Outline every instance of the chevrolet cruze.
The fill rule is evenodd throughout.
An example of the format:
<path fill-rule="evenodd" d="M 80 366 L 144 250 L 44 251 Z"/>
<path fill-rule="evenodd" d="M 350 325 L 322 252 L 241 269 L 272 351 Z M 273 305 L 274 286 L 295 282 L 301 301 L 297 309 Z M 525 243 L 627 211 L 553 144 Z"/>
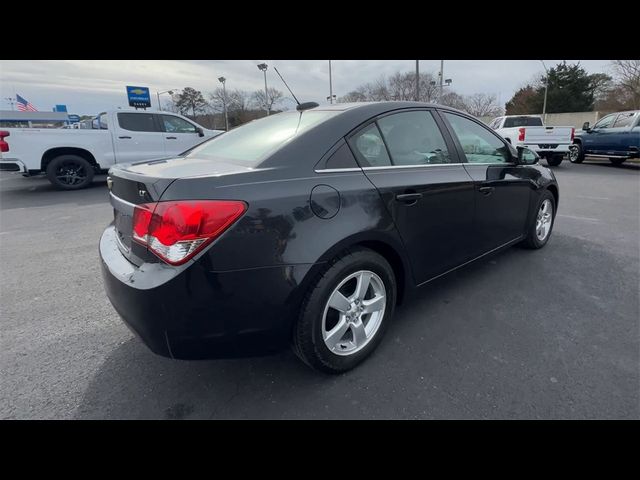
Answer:
<path fill-rule="evenodd" d="M 254 121 L 205 142 L 177 157 L 112 167 L 108 180 L 114 219 L 102 235 L 99 246 L 106 294 L 125 323 L 157 354 L 180 359 L 228 357 L 272 353 L 290 344 L 303 361 L 322 372 L 338 373 L 354 367 L 376 349 L 393 317 L 394 309 L 406 293 L 472 261 L 517 243 L 537 250 L 549 241 L 560 195 L 554 173 L 538 164 L 535 152 L 515 148 L 475 118 L 451 108 L 415 102 L 336 104 L 323 107 L 306 105 Z"/>

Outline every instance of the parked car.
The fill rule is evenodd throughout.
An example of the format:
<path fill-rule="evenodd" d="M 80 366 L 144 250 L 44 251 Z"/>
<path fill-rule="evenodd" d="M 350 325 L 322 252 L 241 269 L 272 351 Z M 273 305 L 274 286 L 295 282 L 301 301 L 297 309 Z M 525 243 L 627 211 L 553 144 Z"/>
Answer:
<path fill-rule="evenodd" d="M 613 113 L 607 115 L 598 121 L 594 126 L 590 127 L 589 122 L 585 122 L 582 129 L 574 139 L 569 158 L 572 163 L 582 163 L 586 156 L 601 158 L 607 158 L 615 165 L 620 165 L 628 159 L 640 157 L 640 110 Z"/>
<path fill-rule="evenodd" d="M 174 113 L 162 112 L 116 110 L 99 114 L 92 122 L 92 129 L 29 129 L 11 128 L 2 130 L 11 134 L 4 157 L 0 161 L 0 170 L 18 172 L 26 176 L 45 173 L 53 185 L 68 190 L 84 188 L 90 185 L 96 172 L 105 171 L 115 163 L 138 161 L 177 155 L 209 138 L 219 135 L 223 131 L 206 129 L 186 118 Z"/>
<path fill-rule="evenodd" d="M 341 372 L 356 366 L 376 348 L 393 316 L 395 306 L 406 293 L 472 261 L 518 243 L 537 250 L 549 241 L 558 204 L 558 184 L 550 169 L 536 164 L 539 157 L 530 149 L 514 147 L 473 117 L 448 107 L 415 102 L 341 104 L 281 113 L 248 123 L 175 158 L 113 166 L 109 173 L 110 197 L 115 219 L 103 232 L 99 248 L 106 294 L 126 324 L 157 354 L 174 358 L 207 358 L 265 354 L 292 344 L 297 355 L 310 366 L 325 372 Z"/>
<path fill-rule="evenodd" d="M 573 141 L 575 129 L 570 126 L 560 127 L 544 126 L 542 118 L 536 115 L 511 115 L 496 118 L 488 125 L 513 145 L 526 147 L 537 152 L 540 157 L 545 158 L 549 166 L 558 166 L 569 151 Z"/>

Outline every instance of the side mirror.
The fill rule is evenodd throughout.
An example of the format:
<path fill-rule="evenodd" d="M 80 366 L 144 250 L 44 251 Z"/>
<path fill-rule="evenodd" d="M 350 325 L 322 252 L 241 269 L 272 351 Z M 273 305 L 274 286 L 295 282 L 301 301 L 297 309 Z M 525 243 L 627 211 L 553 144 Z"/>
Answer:
<path fill-rule="evenodd" d="M 203 137 L 204 136 L 204 132 L 202 128 L 200 127 L 196 127 L 196 132 L 198 133 L 199 137 Z"/>
<path fill-rule="evenodd" d="M 534 151 L 526 147 L 518 146 L 517 149 L 518 154 L 517 158 L 518 160 L 518 164 L 527 165 L 532 165 L 538 163 L 540 158 L 538 154 Z"/>
<path fill-rule="evenodd" d="M 584 122 L 582 128 L 583 131 L 589 131 L 590 129 L 590 124 L 587 120 L 587 122 Z"/>

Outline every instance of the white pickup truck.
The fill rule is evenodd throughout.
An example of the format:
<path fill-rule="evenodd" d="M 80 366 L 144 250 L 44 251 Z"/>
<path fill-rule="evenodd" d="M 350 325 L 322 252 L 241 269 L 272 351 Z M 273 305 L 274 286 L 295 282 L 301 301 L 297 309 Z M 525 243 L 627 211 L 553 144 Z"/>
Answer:
<path fill-rule="evenodd" d="M 91 184 L 95 173 L 106 170 L 115 163 L 124 163 L 175 156 L 210 138 L 222 134 L 223 130 L 209 130 L 180 115 L 168 112 L 152 111 L 116 110 L 102 113 L 93 119 L 91 129 L 54 129 L 8 128 L 0 130 L 1 151 L 0 156 L 0 171 L 20 172 L 25 176 L 45 173 L 50 181 L 59 188 L 68 190 L 84 188 Z"/>
<path fill-rule="evenodd" d="M 537 152 L 541 158 L 545 158 L 549 166 L 558 166 L 569 152 L 574 139 L 575 129 L 570 126 L 552 127 L 543 125 L 542 117 L 535 115 L 511 115 L 498 117 L 488 124 L 493 129 L 515 147 L 522 146 Z"/>

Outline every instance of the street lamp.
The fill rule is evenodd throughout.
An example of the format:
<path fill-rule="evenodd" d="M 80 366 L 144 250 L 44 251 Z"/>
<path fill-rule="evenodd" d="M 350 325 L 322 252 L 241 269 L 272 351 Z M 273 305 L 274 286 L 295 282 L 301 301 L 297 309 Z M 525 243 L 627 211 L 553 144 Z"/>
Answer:
<path fill-rule="evenodd" d="M 226 78 L 222 76 L 217 79 L 222 83 L 223 87 L 223 104 L 225 123 L 225 131 L 228 131 L 228 122 L 227 107 L 226 103 L 227 99 L 226 94 L 226 88 L 225 86 Z"/>
<path fill-rule="evenodd" d="M 546 123 L 546 109 L 547 97 L 548 87 L 549 73 L 545 64 L 543 60 L 540 60 L 544 68 L 546 73 L 545 84 L 545 89 L 543 105 L 543 123 L 547 124 Z"/>
<path fill-rule="evenodd" d="M 261 63 L 263 64 L 258 64 L 257 67 L 264 73 L 265 91 L 265 108 L 267 113 L 267 117 L 269 115 L 268 96 L 267 84 L 266 73 L 268 66 L 266 63 Z"/>
<path fill-rule="evenodd" d="M 175 89 L 165 91 L 157 92 L 158 108 L 161 112 L 162 110 L 160 100 L 160 95 L 166 93 L 168 93 L 173 96 L 174 90 L 176 91 L 180 89 L 175 88 Z"/>
<path fill-rule="evenodd" d="M 333 94 L 332 87 L 332 77 L 331 60 L 329 60 L 329 84 L 330 94 L 327 98 L 332 105 L 334 99 L 337 97 Z"/>

